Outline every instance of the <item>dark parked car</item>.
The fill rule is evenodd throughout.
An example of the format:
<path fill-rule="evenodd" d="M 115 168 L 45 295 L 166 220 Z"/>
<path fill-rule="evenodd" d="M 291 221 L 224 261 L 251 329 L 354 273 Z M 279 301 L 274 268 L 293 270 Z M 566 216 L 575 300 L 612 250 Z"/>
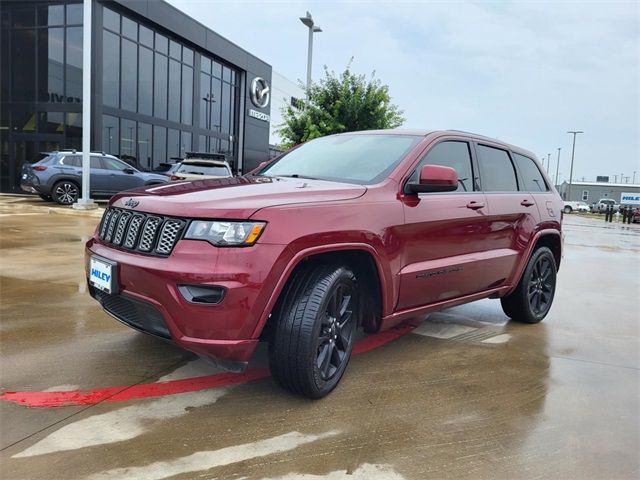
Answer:
<path fill-rule="evenodd" d="M 80 188 L 82 181 L 82 152 L 73 152 L 61 151 L 50 153 L 43 159 L 33 164 L 24 164 L 22 169 L 21 186 L 22 190 L 38 194 L 43 200 L 52 200 L 63 205 L 75 203 L 80 195 Z M 160 184 L 168 181 L 167 176 L 151 173 L 142 172 L 113 156 L 100 153 L 91 153 L 90 160 L 91 164 L 90 177 L 91 197 L 108 197 L 122 191 L 138 187 Z"/>
<path fill-rule="evenodd" d="M 132 327 L 166 339 L 235 371 L 243 370 L 260 340 L 269 341 L 269 362 L 274 378 L 287 389 L 316 399 L 335 388 L 348 365 L 358 327 L 370 332 L 385 330 L 405 321 L 434 311 L 485 298 L 500 298 L 505 315 L 520 322 L 537 323 L 544 319 L 552 305 L 562 253 L 562 200 L 532 153 L 494 139 L 453 131 L 428 132 L 383 130 L 336 135 L 312 140 L 242 177 L 185 182 L 127 192 L 113 197 L 92 239 L 86 245 L 86 267 L 90 293 L 112 315 Z"/>

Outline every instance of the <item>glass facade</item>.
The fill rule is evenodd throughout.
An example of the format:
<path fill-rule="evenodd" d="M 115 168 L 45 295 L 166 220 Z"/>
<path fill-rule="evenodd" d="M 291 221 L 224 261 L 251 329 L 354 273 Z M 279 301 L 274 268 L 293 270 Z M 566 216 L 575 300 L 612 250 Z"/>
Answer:
<path fill-rule="evenodd" d="M 0 123 L 0 191 L 19 191 L 20 176 L 23 163 L 39 159 L 40 152 L 63 148 L 79 148 L 81 141 L 82 75 L 82 4 L 78 2 L 52 5 L 35 2 L 24 1 L 20 2 L 1 2 L 0 55 Z"/>
<path fill-rule="evenodd" d="M 92 75 L 97 96 L 93 106 L 93 123 L 92 148 L 116 155 L 143 169 L 152 169 L 161 163 L 174 161 L 189 151 L 225 153 L 235 171 L 238 151 L 240 71 L 136 16 L 99 2 L 94 4 L 93 56 L 99 63 Z M 1 64 L 12 68 L 0 68 L 0 191 L 19 191 L 22 163 L 39 160 L 39 152 L 67 148 L 81 149 L 82 115 L 82 3 L 78 0 L 61 1 L 55 4 L 34 1 L 0 2 L 2 28 L 0 42 Z"/>
<path fill-rule="evenodd" d="M 162 163 L 173 162 L 189 151 L 225 153 L 234 164 L 237 154 L 238 120 L 238 82 L 239 74 L 236 70 L 153 28 L 105 6 L 102 10 L 102 51 L 103 73 L 102 77 L 103 129 L 120 132 L 120 141 L 102 142 L 102 150 L 118 156 L 142 168 L 152 169 Z M 102 139 L 107 138 L 103 131 Z M 114 118 L 120 123 L 116 126 Z"/>

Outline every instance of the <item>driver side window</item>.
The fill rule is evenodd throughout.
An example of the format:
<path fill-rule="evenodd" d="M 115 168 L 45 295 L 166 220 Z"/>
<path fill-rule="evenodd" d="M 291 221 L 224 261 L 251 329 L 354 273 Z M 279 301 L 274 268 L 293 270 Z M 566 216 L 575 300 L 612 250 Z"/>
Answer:
<path fill-rule="evenodd" d="M 420 162 L 417 168 L 412 175 L 408 182 L 417 181 L 420 170 L 425 164 L 444 166 L 452 168 L 456 170 L 458 177 L 458 187 L 456 192 L 470 192 L 474 191 L 473 184 L 473 172 L 470 152 L 468 143 L 463 141 L 444 141 L 431 148 L 426 155 Z"/>

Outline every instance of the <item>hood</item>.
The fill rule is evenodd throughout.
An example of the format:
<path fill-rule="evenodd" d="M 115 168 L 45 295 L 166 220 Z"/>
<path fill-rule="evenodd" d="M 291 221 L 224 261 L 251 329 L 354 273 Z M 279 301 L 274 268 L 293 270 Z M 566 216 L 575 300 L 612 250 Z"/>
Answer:
<path fill-rule="evenodd" d="M 362 196 L 366 191 L 365 186 L 299 178 L 248 176 L 244 177 L 177 182 L 156 186 L 152 186 L 121 192 L 112 198 L 111 205 L 124 208 L 132 208 L 124 204 L 132 198 L 139 202 L 135 207 L 136 211 L 166 215 L 200 218 L 225 218 L 246 219 L 262 208 L 287 205 L 348 200 Z"/>

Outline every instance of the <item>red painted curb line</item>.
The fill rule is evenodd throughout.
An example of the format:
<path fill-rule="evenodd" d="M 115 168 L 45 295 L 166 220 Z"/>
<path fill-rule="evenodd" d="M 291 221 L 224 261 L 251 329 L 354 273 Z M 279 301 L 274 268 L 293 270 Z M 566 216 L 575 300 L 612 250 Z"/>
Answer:
<path fill-rule="evenodd" d="M 92 405 L 102 402 L 119 402 L 137 399 L 150 398 L 197 391 L 244 383 L 269 377 L 270 373 L 268 367 L 255 367 L 247 369 L 244 373 L 223 373 L 211 375 L 170 381 L 136 385 L 56 392 L 6 392 L 0 395 L 0 400 L 10 402 L 29 407 L 44 408 L 53 408 L 65 406 Z M 414 330 L 415 325 L 405 324 L 387 331 L 371 335 L 361 340 L 355 344 L 352 353 L 354 355 L 362 354 L 391 342 Z"/>

